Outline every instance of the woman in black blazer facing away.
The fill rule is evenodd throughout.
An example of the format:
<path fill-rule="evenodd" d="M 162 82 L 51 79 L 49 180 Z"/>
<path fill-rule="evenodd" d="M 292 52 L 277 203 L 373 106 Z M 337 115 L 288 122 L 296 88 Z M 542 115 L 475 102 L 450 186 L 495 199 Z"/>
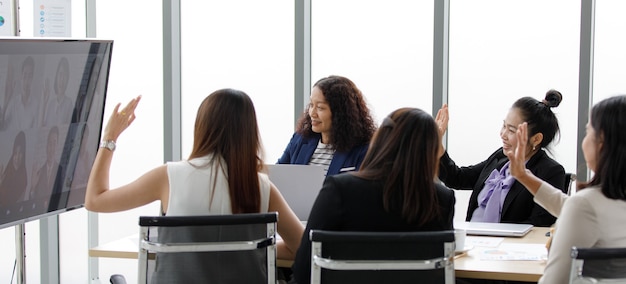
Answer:
<path fill-rule="evenodd" d="M 530 97 L 524 97 L 517 100 L 510 109 L 504 120 L 500 133 L 503 146 L 490 155 L 485 161 L 471 166 L 458 167 L 446 152 L 440 159 L 439 177 L 447 186 L 455 189 L 472 190 L 465 221 L 477 222 L 506 223 L 526 223 L 538 226 L 550 226 L 555 222 L 556 218 L 534 202 L 532 194 L 510 174 L 509 167 L 510 162 L 505 153 L 517 146 L 516 129 L 523 122 L 528 122 L 528 144 L 525 150 L 527 159 L 526 166 L 532 173 L 559 189 L 563 190 L 565 178 L 565 172 L 563 166 L 548 156 L 543 149 L 548 147 L 559 131 L 558 121 L 551 108 L 558 106 L 562 100 L 562 94 L 555 90 L 549 90 L 542 102 Z M 440 135 L 444 134 L 447 129 L 448 115 L 448 107 L 444 105 L 437 115 L 437 122 L 440 128 Z"/>
<path fill-rule="evenodd" d="M 313 229 L 340 231 L 386 231 L 390 232 L 409 231 L 436 231 L 453 229 L 453 222 L 455 198 L 453 191 L 436 182 L 438 160 L 443 153 L 437 125 L 431 115 L 419 109 L 413 108 L 403 108 L 395 111 L 388 116 L 374 135 L 359 172 L 345 173 L 327 177 L 312 209 L 293 267 L 295 281 L 301 284 L 310 282 L 311 244 L 309 240 L 309 232 Z"/>

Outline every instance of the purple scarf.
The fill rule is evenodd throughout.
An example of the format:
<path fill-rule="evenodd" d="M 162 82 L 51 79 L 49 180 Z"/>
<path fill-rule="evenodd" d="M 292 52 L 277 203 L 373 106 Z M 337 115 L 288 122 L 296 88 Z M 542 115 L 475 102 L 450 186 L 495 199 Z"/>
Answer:
<path fill-rule="evenodd" d="M 494 169 L 486 181 L 484 187 L 478 196 L 478 200 L 479 206 L 473 214 L 472 221 L 484 222 L 499 223 L 505 197 L 512 185 L 515 181 L 514 177 L 510 175 L 509 166 L 510 162 L 507 162 L 502 168 L 501 170 Z"/>

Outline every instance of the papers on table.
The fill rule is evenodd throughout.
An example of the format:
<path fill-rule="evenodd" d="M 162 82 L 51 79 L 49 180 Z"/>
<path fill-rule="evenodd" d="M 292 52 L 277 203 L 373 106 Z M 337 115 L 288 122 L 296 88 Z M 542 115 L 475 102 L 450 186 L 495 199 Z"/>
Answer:
<path fill-rule="evenodd" d="M 504 238 L 500 237 L 489 237 L 467 236 L 465 241 L 466 245 L 475 247 L 473 248 L 474 254 L 481 260 L 529 260 L 533 261 L 538 260 L 547 260 L 547 250 L 544 244 L 507 243 L 503 243 Z"/>
<path fill-rule="evenodd" d="M 547 260 L 547 250 L 544 244 L 533 244 L 511 243 L 503 243 L 498 246 L 491 248 L 485 248 L 480 251 L 480 260 L 529 260 L 533 261 L 540 260 Z"/>
<path fill-rule="evenodd" d="M 505 239 L 501 237 L 485 237 L 471 236 L 467 236 L 465 241 L 468 245 L 476 247 L 492 247 L 490 248 L 498 247 L 502 241 Z"/>

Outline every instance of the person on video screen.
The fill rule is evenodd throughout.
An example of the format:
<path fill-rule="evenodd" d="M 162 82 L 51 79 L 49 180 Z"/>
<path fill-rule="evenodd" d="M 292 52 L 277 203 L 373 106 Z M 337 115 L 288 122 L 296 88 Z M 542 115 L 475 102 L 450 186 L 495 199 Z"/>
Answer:
<path fill-rule="evenodd" d="M 32 179 L 31 184 L 34 185 L 31 190 L 30 195 L 31 198 L 35 198 L 46 197 L 50 195 L 55 184 L 55 182 L 59 168 L 59 164 L 57 160 L 57 152 L 59 137 L 59 131 L 57 127 L 53 126 L 48 133 L 46 147 L 46 158 L 43 164 L 38 168 L 33 164 Z"/>
<path fill-rule="evenodd" d="M 33 82 L 35 71 L 35 60 L 30 55 L 23 60 L 21 70 L 21 75 L 18 83 L 13 80 L 12 70 L 8 70 L 7 80 L 5 88 L 5 96 L 4 100 L 6 108 L 3 114 L 3 123 L 2 128 L 7 129 L 24 130 L 39 126 L 38 121 L 40 118 L 39 104 L 40 98 L 35 96 L 33 90 Z"/>
<path fill-rule="evenodd" d="M 66 57 L 62 57 L 58 63 L 54 79 L 53 86 L 54 96 L 50 92 L 50 84 L 49 79 L 46 79 L 43 95 L 44 106 L 44 110 L 42 118 L 42 125 L 45 126 L 68 124 L 70 121 L 74 106 L 71 98 L 66 95 L 70 73 L 70 68 L 68 59 Z"/>
<path fill-rule="evenodd" d="M 27 175 L 25 163 L 25 151 L 26 141 L 24 132 L 20 131 L 16 136 L 14 141 L 12 154 L 5 166 L 0 163 L 0 206 L 3 207 L 23 201 L 27 186 Z"/>

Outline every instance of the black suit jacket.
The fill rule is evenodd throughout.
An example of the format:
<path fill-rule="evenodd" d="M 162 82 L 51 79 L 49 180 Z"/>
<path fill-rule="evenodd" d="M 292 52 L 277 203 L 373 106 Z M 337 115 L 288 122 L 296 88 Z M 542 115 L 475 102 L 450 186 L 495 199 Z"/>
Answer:
<path fill-rule="evenodd" d="M 478 206 L 478 195 L 483 188 L 486 180 L 494 169 L 500 170 L 508 160 L 501 148 L 496 151 L 486 160 L 476 165 L 464 167 L 458 167 L 446 152 L 440 161 L 439 178 L 449 187 L 456 189 L 473 190 L 469 202 L 466 220 L 470 220 L 474 211 Z M 533 201 L 533 195 L 519 182 L 515 181 L 505 198 L 501 215 L 501 223 L 526 223 L 538 226 L 550 226 L 556 221 L 555 217 Z M 565 170 L 561 165 L 547 155 L 544 150 L 540 150 L 527 162 L 526 166 L 533 174 L 557 188 L 563 190 L 565 178 Z"/>
<path fill-rule="evenodd" d="M 386 232 L 415 231 L 430 231 L 449 230 L 453 229 L 454 206 L 455 200 L 454 191 L 440 184 L 436 185 L 438 203 L 441 210 L 440 218 L 432 221 L 422 226 L 415 224 L 409 224 L 402 219 L 400 215 L 386 212 L 383 207 L 383 198 L 382 193 L 384 181 L 372 181 L 359 178 L 350 173 L 344 173 L 339 175 L 329 176 L 325 179 L 324 184 L 313 206 L 292 268 L 295 279 L 299 284 L 310 283 L 311 245 L 309 238 L 310 229 L 317 229 L 339 231 L 367 231 L 372 232 L 377 231 Z"/>

